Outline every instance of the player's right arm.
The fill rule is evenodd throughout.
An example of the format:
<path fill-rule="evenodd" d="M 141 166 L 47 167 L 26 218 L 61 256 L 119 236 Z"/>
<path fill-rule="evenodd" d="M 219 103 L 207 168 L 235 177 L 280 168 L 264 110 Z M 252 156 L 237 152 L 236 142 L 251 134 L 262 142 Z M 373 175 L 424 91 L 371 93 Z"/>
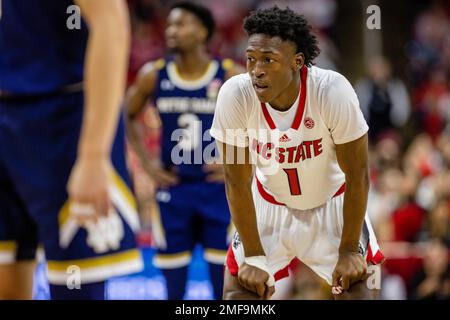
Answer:
<path fill-rule="evenodd" d="M 127 92 L 126 97 L 126 102 L 128 118 L 133 120 L 143 111 L 146 105 L 148 100 L 154 93 L 156 86 L 158 78 L 158 70 L 154 62 L 149 62 L 144 65 L 139 71 L 135 81 L 130 87 Z"/>
<path fill-rule="evenodd" d="M 135 151 L 145 171 L 155 182 L 159 187 L 165 187 L 176 184 L 178 180 L 174 174 L 167 171 L 162 168 L 159 162 L 149 160 L 147 156 L 141 131 L 142 127 L 137 118 L 140 113 L 145 109 L 148 100 L 154 93 L 158 78 L 158 69 L 154 63 L 148 63 L 143 66 L 139 72 L 136 80 L 129 89 L 126 95 L 127 123 L 127 133 L 128 139 Z"/>
<path fill-rule="evenodd" d="M 252 195 L 251 187 L 253 176 L 253 168 L 250 162 L 250 157 L 248 149 L 225 144 L 217 141 L 218 146 L 220 153 L 224 160 L 224 169 L 226 194 L 233 222 L 238 232 L 244 248 L 246 259 L 258 259 L 265 263 L 265 253 L 262 246 L 258 232 L 257 225 L 256 213 Z M 274 288 L 266 285 L 270 275 L 264 270 L 253 265 L 245 263 L 239 267 L 238 278 L 239 284 L 248 290 L 257 294 L 262 298 L 269 297 L 274 293 Z M 238 155 L 244 155 L 245 163 L 238 164 Z"/>
<path fill-rule="evenodd" d="M 239 267 L 238 281 L 241 286 L 263 298 L 268 297 L 274 292 L 273 285 L 273 276 L 269 274 L 266 257 L 261 242 L 258 231 L 256 213 L 252 195 L 251 187 L 253 176 L 253 167 L 251 163 L 248 146 L 247 123 L 247 113 L 245 99 L 239 87 L 239 78 L 232 78 L 223 85 L 219 92 L 211 134 L 215 138 L 223 164 L 225 177 L 226 194 L 233 222 L 239 234 L 245 253 L 245 263 Z"/>

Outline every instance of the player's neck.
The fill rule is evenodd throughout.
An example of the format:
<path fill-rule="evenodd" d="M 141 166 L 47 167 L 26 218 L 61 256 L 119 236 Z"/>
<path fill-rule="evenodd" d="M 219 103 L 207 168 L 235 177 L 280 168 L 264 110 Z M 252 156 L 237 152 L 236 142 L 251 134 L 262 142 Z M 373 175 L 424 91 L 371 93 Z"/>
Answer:
<path fill-rule="evenodd" d="M 201 78 L 205 73 L 208 69 L 211 58 L 203 48 L 197 48 L 191 51 L 182 52 L 178 53 L 175 57 L 175 61 L 179 75 L 186 80 L 195 80 Z"/>
<path fill-rule="evenodd" d="M 286 88 L 278 97 L 269 102 L 270 106 L 275 109 L 281 111 L 285 111 L 292 107 L 295 102 L 296 101 L 300 91 L 300 84 L 301 80 L 300 78 L 300 74 L 297 74 L 291 82 Z"/>

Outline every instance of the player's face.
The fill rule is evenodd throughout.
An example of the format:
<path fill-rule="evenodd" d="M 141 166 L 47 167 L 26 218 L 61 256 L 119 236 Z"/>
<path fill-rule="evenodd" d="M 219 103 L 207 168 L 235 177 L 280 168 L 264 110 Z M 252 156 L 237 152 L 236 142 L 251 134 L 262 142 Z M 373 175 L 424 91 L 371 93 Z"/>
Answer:
<path fill-rule="evenodd" d="M 247 61 L 247 70 L 252 80 L 253 86 L 260 101 L 269 103 L 280 96 L 291 85 L 295 76 L 298 76 L 299 65 L 298 56 L 295 44 L 288 41 L 284 41 L 278 37 L 272 37 L 262 34 L 254 34 L 249 37 L 248 46 L 246 51 Z"/>
<path fill-rule="evenodd" d="M 205 42 L 207 30 L 201 23 L 196 16 L 188 11 L 178 8 L 174 8 L 170 13 L 167 19 L 167 23 L 165 32 L 166 44 L 168 49 L 176 52 L 179 51 L 185 51 L 190 50 Z"/>

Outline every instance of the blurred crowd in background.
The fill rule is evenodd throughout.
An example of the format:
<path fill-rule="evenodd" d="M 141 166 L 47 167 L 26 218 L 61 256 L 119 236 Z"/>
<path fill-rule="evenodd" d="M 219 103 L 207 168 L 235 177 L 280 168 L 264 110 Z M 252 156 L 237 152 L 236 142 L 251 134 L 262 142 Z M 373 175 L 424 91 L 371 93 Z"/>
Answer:
<path fill-rule="evenodd" d="M 449 265 L 450 229 L 450 1 L 403 1 L 404 6 L 412 5 L 410 24 L 400 52 L 390 52 L 390 42 L 383 40 L 383 53 L 371 56 L 351 70 L 345 70 L 346 44 L 337 33 L 340 21 L 345 15 L 343 1 L 329 0 L 305 0 L 267 1 L 243 0 L 210 1 L 198 1 L 211 9 L 216 19 L 217 30 L 210 44 L 210 50 L 215 56 L 231 58 L 243 64 L 247 38 L 242 29 L 243 18 L 252 10 L 273 5 L 287 6 L 304 15 L 316 30 L 322 52 L 316 62 L 316 66 L 339 71 L 350 79 L 359 97 L 361 108 L 369 125 L 371 185 L 368 207 L 368 211 L 382 250 L 387 258 L 383 268 L 382 299 L 450 299 L 450 269 Z M 164 35 L 165 21 L 171 1 L 153 0 L 129 0 L 133 37 L 129 75 L 129 84 L 133 81 L 140 67 L 146 62 L 165 56 Z M 329 287 L 301 263 L 278 295 L 281 299 L 331 299 Z M 140 171 L 135 157 L 131 155 L 144 228 L 141 241 L 145 243 L 151 242 L 149 211 L 154 209 L 152 184 Z M 150 107 L 142 119 L 147 129 L 147 144 L 150 156 L 158 156 L 159 124 Z M 383 29 L 383 5 L 386 1 L 372 1 L 380 5 L 382 17 L 382 27 L 380 31 L 383 36 L 397 31 Z M 347 30 L 348 46 L 359 34 L 354 30 Z M 362 0 L 359 14 L 363 19 L 365 13 Z M 361 23 L 360 30 L 366 25 Z"/>

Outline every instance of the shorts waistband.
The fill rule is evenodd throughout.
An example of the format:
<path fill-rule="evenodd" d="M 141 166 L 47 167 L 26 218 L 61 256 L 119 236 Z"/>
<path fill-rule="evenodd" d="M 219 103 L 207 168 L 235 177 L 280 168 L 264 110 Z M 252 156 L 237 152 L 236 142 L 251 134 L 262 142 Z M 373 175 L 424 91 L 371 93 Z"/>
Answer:
<path fill-rule="evenodd" d="M 56 90 L 48 92 L 34 93 L 13 93 L 4 91 L 0 91 L 0 102 L 11 103 L 25 103 L 34 101 L 48 98 L 55 97 L 59 95 L 70 94 L 82 92 L 83 88 L 83 82 L 67 85 Z"/>

